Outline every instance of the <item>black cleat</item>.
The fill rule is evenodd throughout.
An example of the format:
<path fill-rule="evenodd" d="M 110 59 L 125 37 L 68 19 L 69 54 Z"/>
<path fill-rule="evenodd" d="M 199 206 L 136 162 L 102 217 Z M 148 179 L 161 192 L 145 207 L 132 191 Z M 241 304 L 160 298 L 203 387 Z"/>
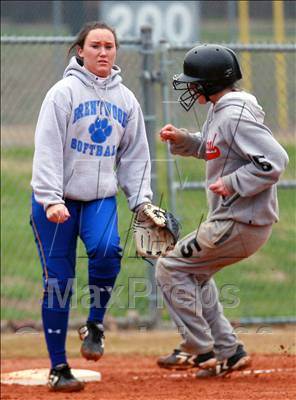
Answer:
<path fill-rule="evenodd" d="M 101 324 L 97 324 L 93 322 L 87 322 L 87 324 L 79 329 L 79 334 L 80 338 L 83 342 L 81 346 L 81 353 L 84 358 L 88 360 L 92 360 L 97 361 L 101 358 L 104 352 L 104 338 L 105 340 L 103 325 Z"/>
<path fill-rule="evenodd" d="M 203 369 L 214 368 L 217 362 L 215 357 L 214 352 L 209 352 L 205 354 L 198 355 L 194 355 L 184 352 L 179 349 L 175 349 L 171 355 L 160 357 L 157 362 L 159 367 L 174 370 L 185 370 L 193 368 L 201 368 Z"/>
<path fill-rule="evenodd" d="M 237 349 L 235 354 L 229 358 L 224 360 L 215 366 L 217 367 L 206 370 L 198 371 L 196 374 L 196 378 L 201 379 L 205 378 L 218 377 L 222 377 L 234 371 L 243 370 L 251 365 L 251 358 L 247 354 L 244 349 L 243 345 L 238 345 Z"/>
<path fill-rule="evenodd" d="M 48 381 L 48 386 L 50 391 L 61 392 L 73 392 L 80 391 L 84 389 L 84 383 L 76 379 L 71 372 L 68 364 L 62 364 L 50 370 Z"/>

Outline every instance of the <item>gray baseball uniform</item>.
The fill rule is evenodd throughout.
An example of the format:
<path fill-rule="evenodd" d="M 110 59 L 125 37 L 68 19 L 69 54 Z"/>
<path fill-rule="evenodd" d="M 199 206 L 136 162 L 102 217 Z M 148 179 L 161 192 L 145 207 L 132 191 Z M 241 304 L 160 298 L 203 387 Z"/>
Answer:
<path fill-rule="evenodd" d="M 193 134 L 188 133 L 180 145 L 171 144 L 171 153 L 206 159 L 206 184 L 209 207 L 209 211 L 206 221 L 196 230 L 181 240 L 167 257 L 159 259 L 156 266 L 156 278 L 171 316 L 180 330 L 183 340 L 180 350 L 195 354 L 203 354 L 215 349 L 218 359 L 228 358 L 236 351 L 237 339 L 230 324 L 223 314 L 223 309 L 218 299 L 216 286 L 212 276 L 223 267 L 237 262 L 255 253 L 270 237 L 273 222 L 278 221 L 278 204 L 275 184 L 288 163 L 288 157 L 285 151 L 273 137 L 269 129 L 263 124 L 264 114 L 255 97 L 245 92 L 227 92 L 216 104 L 211 106 L 201 133 Z M 225 199 L 209 190 L 209 185 L 217 181 L 220 176 L 232 195 Z"/>

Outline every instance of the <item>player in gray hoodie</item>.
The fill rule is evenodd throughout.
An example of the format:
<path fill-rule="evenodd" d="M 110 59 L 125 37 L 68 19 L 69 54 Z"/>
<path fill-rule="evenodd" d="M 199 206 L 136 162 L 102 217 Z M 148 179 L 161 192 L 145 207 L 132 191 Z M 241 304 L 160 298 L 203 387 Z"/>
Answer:
<path fill-rule="evenodd" d="M 108 302 L 119 271 L 122 257 L 117 222 L 116 194 L 120 185 L 126 195 L 130 209 L 134 210 L 144 203 L 150 203 L 152 196 L 150 185 L 150 158 L 143 117 L 140 105 L 131 91 L 122 84 L 119 67 L 114 64 L 118 45 L 115 31 L 104 23 L 89 23 L 84 26 L 71 48 L 76 50 L 76 56 L 72 57 L 62 79 L 49 90 L 42 105 L 36 129 L 32 180 L 31 184 L 33 189 L 31 222 L 43 269 L 44 293 L 42 307 L 42 317 L 46 341 L 51 362 L 49 381 L 50 391 L 80 391 L 84 385 L 73 377 L 67 361 L 65 345 L 72 287 L 75 274 L 76 247 L 78 235 L 84 243 L 88 257 L 90 308 L 87 323 L 79 331 L 82 342 L 81 353 L 88 360 L 98 360 L 104 352 L 104 337 L 103 320 Z"/>
<path fill-rule="evenodd" d="M 237 89 L 234 83 L 243 77 L 235 53 L 226 47 L 215 45 L 202 45 L 194 48 L 187 53 L 184 60 L 183 73 L 175 77 L 173 81 L 174 88 L 183 92 L 178 100 L 187 112 L 197 101 L 200 105 L 212 102 L 202 132 L 192 133 L 169 124 L 161 129 L 160 136 L 163 141 L 169 141 L 171 153 L 199 158 L 206 160 L 206 187 L 209 209 L 207 219 L 193 232 L 178 242 L 174 250 L 167 257 L 158 259 L 156 270 L 156 277 L 163 294 L 166 305 L 182 336 L 184 342 L 170 355 L 162 357 L 158 360 L 159 367 L 175 369 L 201 368 L 196 377 L 222 376 L 234 370 L 246 368 L 251 361 L 242 344 L 238 340 L 229 322 L 223 314 L 223 309 L 218 299 L 218 292 L 212 276 L 222 268 L 246 258 L 255 253 L 268 239 L 271 233 L 273 223 L 278 221 L 278 207 L 276 185 L 289 160 L 285 151 L 264 124 L 264 112 L 253 95 Z"/>

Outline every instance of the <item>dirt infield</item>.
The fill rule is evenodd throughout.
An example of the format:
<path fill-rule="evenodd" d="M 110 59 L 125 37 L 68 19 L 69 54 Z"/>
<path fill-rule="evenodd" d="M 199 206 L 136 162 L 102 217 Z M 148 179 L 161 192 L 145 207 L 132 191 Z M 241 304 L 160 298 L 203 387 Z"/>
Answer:
<path fill-rule="evenodd" d="M 276 369 L 280 368 L 285 370 L 278 372 L 264 373 L 254 376 L 243 375 L 242 373 L 234 373 L 228 378 L 213 378 L 209 380 L 196 380 L 193 372 L 169 371 L 159 369 L 156 365 L 154 356 L 131 355 L 127 358 L 123 356 L 116 356 L 106 355 L 100 362 L 95 364 L 78 359 L 71 359 L 72 368 L 82 368 L 96 370 L 102 372 L 102 382 L 96 383 L 88 383 L 83 392 L 71 394 L 50 394 L 45 387 L 38 386 L 34 387 L 15 385 L 1 385 L 1 399 L 12 400 L 36 399 L 40 400 L 51 399 L 61 400 L 68 399 L 91 400 L 194 400 L 198 399 L 205 400 L 245 400 L 249 399 L 288 400 L 296 399 L 295 369 L 294 373 L 290 370 L 295 368 L 295 356 L 265 356 L 253 355 L 253 364 L 257 369 Z M 44 359 L 6 360 L 3 371 L 19 370 L 25 368 L 36 368 L 48 366 L 48 361 Z"/>
<path fill-rule="evenodd" d="M 254 346 L 248 346 L 252 356 L 252 367 L 253 373 L 237 372 L 226 378 L 213 378 L 209 380 L 199 380 L 195 378 L 193 370 L 185 372 L 179 371 L 169 371 L 158 368 L 156 362 L 158 354 L 166 353 L 171 346 L 175 344 L 177 336 L 166 332 L 158 333 L 135 333 L 131 334 L 118 332 L 107 335 L 107 350 L 105 355 L 98 363 L 88 362 L 78 356 L 79 343 L 74 335 L 69 338 L 69 360 L 72 367 L 82 369 L 90 369 L 101 372 L 103 381 L 96 383 L 88 383 L 84 391 L 79 393 L 63 394 L 55 394 L 48 392 L 46 387 L 39 386 L 1 385 L 1 400 L 19 400 L 23 399 L 38 400 L 52 399 L 59 400 L 73 399 L 86 400 L 217 400 L 289 400 L 296 399 L 296 356 L 291 352 L 286 350 L 290 342 L 294 348 L 295 338 L 293 332 L 283 334 L 279 345 L 277 332 L 256 336 L 250 334 L 244 338 L 245 342 L 251 341 Z M 48 362 L 42 336 L 36 335 L 15 337 L 15 335 L 3 339 L 2 348 L 2 372 L 13 371 L 32 368 L 43 368 L 48 367 Z M 270 354 L 260 354 L 260 342 L 265 343 L 273 338 L 276 342 L 275 346 L 270 345 Z M 24 342 L 22 346 L 16 347 L 16 343 Z M 258 353 L 254 353 L 254 348 L 258 348 Z"/>

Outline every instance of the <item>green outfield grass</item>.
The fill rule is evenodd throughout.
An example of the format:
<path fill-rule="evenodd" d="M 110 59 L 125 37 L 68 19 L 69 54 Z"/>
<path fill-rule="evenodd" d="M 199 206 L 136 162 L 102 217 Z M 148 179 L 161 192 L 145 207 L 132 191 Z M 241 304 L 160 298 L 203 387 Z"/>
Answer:
<path fill-rule="evenodd" d="M 3 67 L 3 85 L 5 101 L 1 112 L 4 142 L 10 146 L 17 143 L 19 147 L 2 148 L 1 208 L 2 214 L 1 243 L 1 274 L 2 319 L 40 319 L 40 299 L 42 295 L 41 270 L 29 222 L 31 193 L 30 184 L 33 150 L 29 148 L 40 105 L 47 90 L 61 77 L 66 63 L 67 45 L 21 45 L 2 45 L 1 60 Z M 295 218 L 296 190 L 279 190 L 281 221 L 274 226 L 273 234 L 268 244 L 250 259 L 225 269 L 218 273 L 216 278 L 221 294 L 221 299 L 226 308 L 226 314 L 232 318 L 247 316 L 278 316 L 295 314 L 295 241 L 296 237 Z M 290 164 L 282 179 L 295 179 L 296 163 L 296 144 L 290 139 L 295 123 L 294 53 L 285 53 L 285 76 L 279 76 L 287 82 L 286 105 L 278 99 L 275 71 L 275 58 L 273 53 L 251 53 L 252 89 L 266 112 L 266 122 L 277 138 L 284 143 L 290 157 Z M 140 259 L 136 259 L 129 229 L 131 217 L 123 193 L 118 194 L 118 207 L 122 245 L 126 243 L 121 273 L 119 277 L 110 313 L 115 316 L 125 316 L 128 310 L 136 309 L 140 315 L 147 314 L 149 300 L 146 291 L 148 273 L 153 271 L 151 266 Z M 177 213 L 182 225 L 182 236 L 197 227 L 202 216 L 208 214 L 204 191 L 179 191 L 177 198 Z M 142 67 L 142 60 L 137 49 L 123 48 L 119 50 L 117 62 L 122 67 L 124 82 L 136 95 L 142 105 L 142 83 L 138 80 Z M 86 285 L 87 281 L 87 262 L 83 245 L 80 241 L 78 247 L 76 288 L 71 315 L 78 318 L 87 313 Z M 223 20 L 214 21 L 202 20 L 200 40 L 206 42 L 237 42 L 238 26 L 232 28 L 235 39 L 231 38 L 227 23 Z M 204 180 L 204 163 L 198 160 L 177 157 L 174 165 L 176 181 Z M 3 24 L 2 35 L 53 35 L 52 25 Z M 171 207 L 167 189 L 165 145 L 158 143 L 158 161 L 157 165 L 158 191 L 164 207 Z M 251 34 L 250 41 L 254 43 L 274 40 L 272 23 L 263 21 L 251 22 Z M 185 113 L 179 105 L 170 104 L 171 120 L 178 126 L 184 126 L 196 130 L 198 124 L 192 112 Z M 169 53 L 168 80 L 181 69 L 185 51 Z M 287 42 L 295 40 L 295 25 L 293 19 L 286 19 L 285 30 Z M 280 127 L 278 103 L 287 109 L 288 126 L 285 130 Z M 162 96 L 157 85 L 155 104 L 161 104 Z M 163 111 L 160 105 L 156 111 L 158 122 L 163 119 Z M 205 110 L 198 109 L 200 125 L 205 116 Z M 60 35 L 69 35 L 68 26 L 63 26 Z M 155 71 L 159 70 L 159 54 L 155 60 Z M 170 85 L 170 99 L 177 99 Z M 169 318 L 164 307 L 162 313 L 164 320 Z"/>
<path fill-rule="evenodd" d="M 256 255 L 236 265 L 225 268 L 216 275 L 221 300 L 225 307 L 227 315 L 232 318 L 255 316 L 290 316 L 295 314 L 295 199 L 295 189 L 280 189 L 279 194 L 280 211 L 281 218 L 279 223 L 275 225 L 271 239 Z M 2 319 L 39 319 L 40 299 L 42 295 L 41 270 L 29 222 L 31 193 L 30 184 L 33 149 L 10 148 L 2 150 L 2 231 L 2 281 L 1 285 L 2 307 Z M 125 316 L 129 310 L 136 310 L 141 315 L 147 314 L 149 299 L 147 293 L 149 287 L 148 274 L 152 267 L 142 260 L 135 257 L 131 236 L 128 232 L 131 218 L 124 195 L 119 192 L 118 205 L 120 228 L 124 253 L 121 273 L 119 277 L 110 312 L 112 316 Z M 182 236 L 197 228 L 202 215 L 205 217 L 207 212 L 206 199 L 203 191 L 180 191 L 177 196 L 177 213 L 182 225 Z M 77 318 L 87 314 L 88 298 L 86 289 L 87 277 L 87 261 L 82 242 L 78 242 L 77 277 L 72 307 L 72 315 Z M 204 162 L 193 159 L 176 158 L 176 163 L 181 180 L 203 180 Z M 158 181 L 159 193 L 166 208 L 170 206 L 166 184 L 165 145 L 158 143 Z M 290 163 L 282 179 L 295 179 L 296 160 L 294 143 L 284 145 L 290 156 Z M 163 319 L 169 318 L 166 310 L 162 308 Z"/>

